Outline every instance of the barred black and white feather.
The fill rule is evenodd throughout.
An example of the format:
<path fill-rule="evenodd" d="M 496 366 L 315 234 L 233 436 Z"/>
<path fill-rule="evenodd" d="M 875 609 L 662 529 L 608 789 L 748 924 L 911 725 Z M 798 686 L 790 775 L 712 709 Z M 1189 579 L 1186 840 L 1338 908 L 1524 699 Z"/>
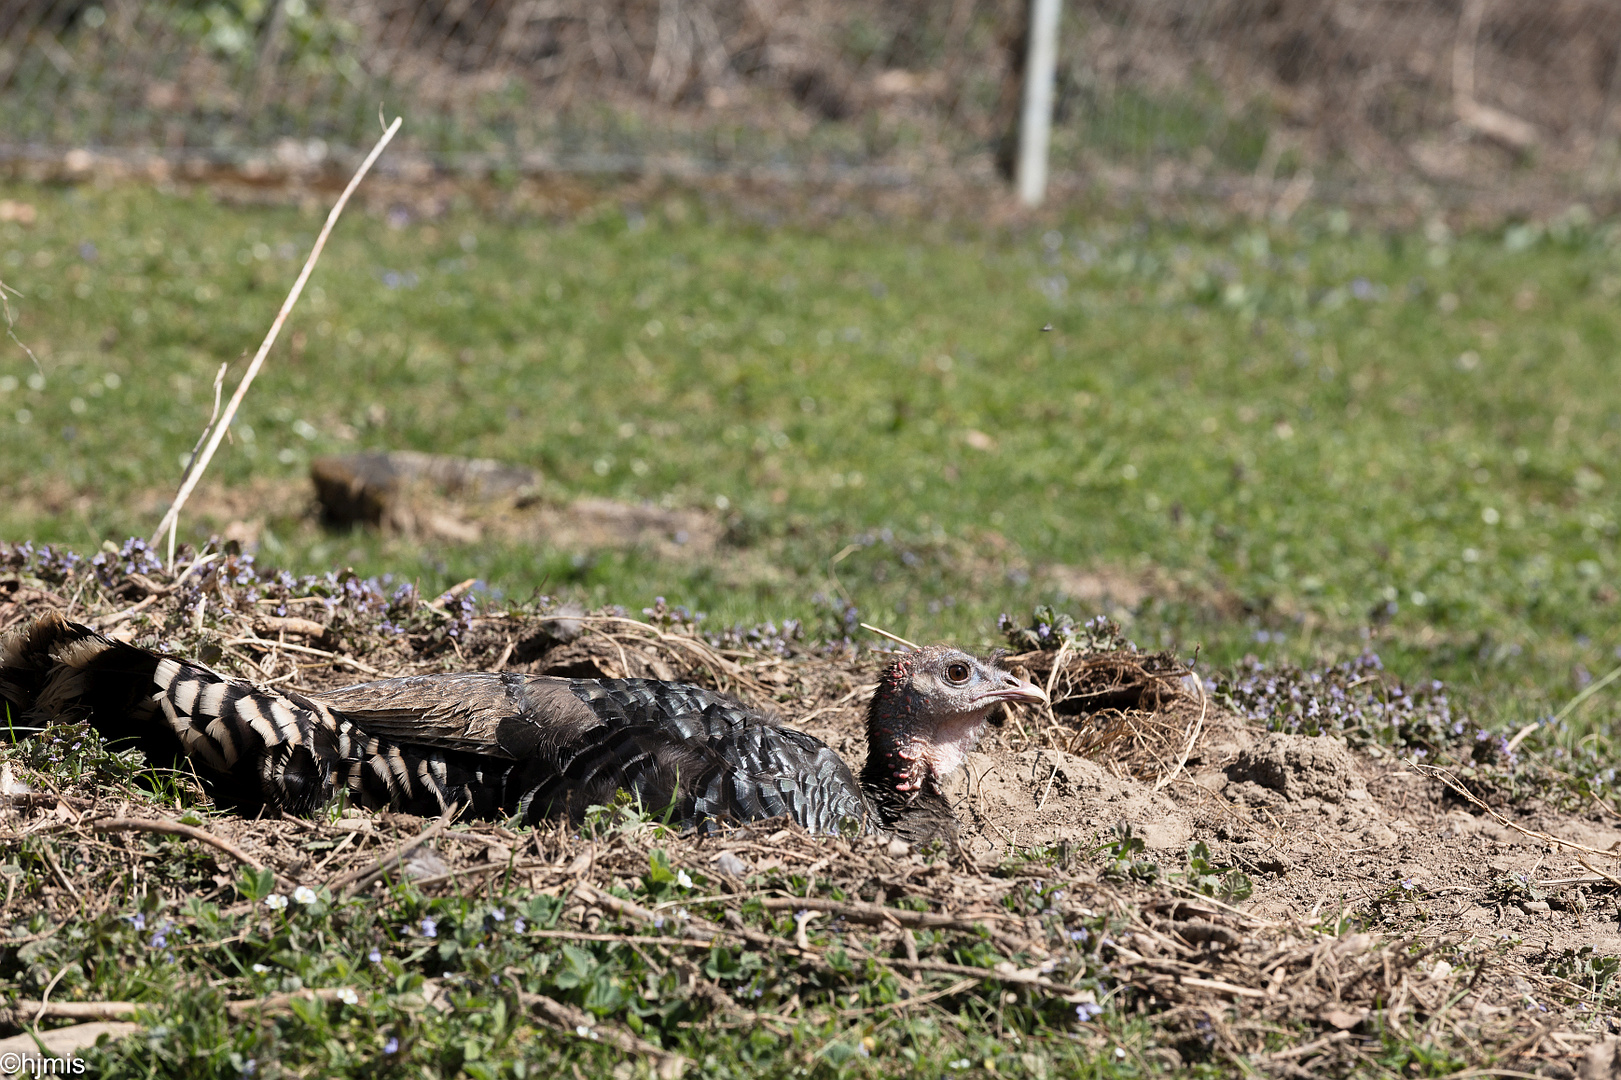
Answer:
<path fill-rule="evenodd" d="M 344 793 L 352 804 L 427 815 L 458 805 L 469 816 L 520 820 L 573 819 L 625 792 L 651 812 L 668 812 L 674 823 L 702 828 L 786 815 L 817 834 L 892 828 L 914 840 L 956 831 L 932 771 L 932 730 L 963 709 L 930 719 L 930 697 L 913 692 L 933 668 L 975 670 L 975 679 L 992 683 L 988 698 L 967 697 L 973 735 L 991 705 L 1035 689 L 950 649 L 906 662 L 906 678 L 879 686 L 896 711 L 887 727 L 877 698 L 869 722 L 871 753 L 861 782 L 828 746 L 729 696 L 696 686 L 648 680 L 580 680 L 516 674 L 464 673 L 386 679 L 306 696 L 226 676 L 200 664 L 120 642 L 50 613 L 0 641 L 0 692 L 12 729 L 37 729 L 56 722 L 88 721 L 113 743 L 132 742 L 156 764 L 179 763 L 201 779 L 217 803 L 251 813 L 266 810 L 311 815 Z"/>

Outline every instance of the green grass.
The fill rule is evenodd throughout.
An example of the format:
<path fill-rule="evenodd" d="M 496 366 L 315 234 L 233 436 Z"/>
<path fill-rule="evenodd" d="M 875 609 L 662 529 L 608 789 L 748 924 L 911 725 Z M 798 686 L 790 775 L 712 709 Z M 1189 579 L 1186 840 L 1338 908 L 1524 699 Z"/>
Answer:
<path fill-rule="evenodd" d="M 304 572 L 338 563 L 419 577 L 427 587 L 478 574 L 510 595 L 541 588 L 639 608 L 658 593 L 727 622 L 801 615 L 831 627 L 819 596 L 845 589 L 865 617 L 912 637 L 995 641 L 994 616 L 1053 598 L 1048 565 L 1156 568 L 1237 603 L 1223 608 L 1188 590 L 1141 605 L 1126 627 L 1142 645 L 1202 645 L 1208 657 L 1345 655 L 1373 643 L 1401 674 L 1448 677 L 1484 722 L 1507 725 L 1548 712 L 1616 661 L 1616 445 L 1621 436 L 1621 385 L 1613 378 L 1621 256 L 1615 231 L 1576 220 L 1474 235 L 1347 229 L 1344 213 L 1308 214 L 1288 229 L 1078 217 L 1051 231 L 858 221 L 815 232 L 752 225 L 698 198 L 676 196 L 625 210 L 607 205 L 567 222 L 455 212 L 395 229 L 379 213 L 346 218 L 210 476 L 225 483 L 300 476 L 314 452 L 389 446 L 498 457 L 543 469 L 552 495 L 595 494 L 723 509 L 734 544 L 760 554 L 753 571 L 490 544 L 436 549 L 269 522 L 261 558 Z M 256 347 L 320 222 L 316 210 L 245 208 L 139 190 L 9 188 L 0 193 L 38 208 L 36 225 L 0 224 L 0 277 L 18 290 L 16 334 L 39 354 L 43 380 L 17 347 L 0 353 L 0 538 L 92 546 L 149 529 L 209 411 L 215 367 Z M 1602 728 L 1617 714 L 1603 693 L 1582 714 Z"/>
<path fill-rule="evenodd" d="M 849 222 L 816 232 L 757 226 L 693 196 L 558 221 L 453 212 L 428 224 L 355 213 L 344 222 L 210 479 L 299 483 L 312 453 L 373 446 L 492 456 L 541 468 L 552 499 L 588 494 L 710 508 L 729 523 L 729 545 L 709 564 L 491 543 L 451 547 L 328 532 L 270 513 L 259 558 L 304 573 L 342 564 L 441 585 L 478 575 L 509 596 L 538 589 L 639 608 L 660 594 L 726 622 L 803 617 L 820 633 L 842 628 L 826 597 L 844 592 L 864 616 L 910 637 L 994 643 L 996 616 L 1056 599 L 1051 566 L 1100 567 L 1181 583 L 1127 613 L 1127 631 L 1144 645 L 1202 646 L 1211 659 L 1345 657 L 1371 645 L 1404 677 L 1441 676 L 1488 727 L 1544 715 L 1617 662 L 1616 447 L 1621 431 L 1613 305 L 1621 290 L 1621 233 L 1575 220 L 1474 235 L 1357 231 L 1341 213 L 1306 214 L 1293 229 L 1078 216 L 1055 229 Z M 0 278 L 15 289 L 16 335 L 39 359 L 6 342 L 0 356 L 0 539 L 93 547 L 151 528 L 209 411 L 214 370 L 256 347 L 319 224 L 318 211 L 231 207 L 139 189 L 0 189 L 38 209 L 36 225 L 0 224 Z M 424 971 L 519 972 L 530 989 L 653 1008 L 641 959 L 606 943 L 568 954 L 494 933 L 490 909 L 551 903 L 499 888 L 475 900 L 429 900 L 407 887 L 374 908 L 320 903 L 232 918 L 204 901 L 171 915 L 185 926 L 181 967 L 151 940 L 167 911 L 109 911 L 20 953 L 4 979 L 33 994 L 62 969 L 64 996 L 173 1000 L 167 1037 L 101 1062 L 105 1071 L 240 1076 L 248 1068 L 357 1073 L 397 1038 L 400 1075 L 603 1075 L 613 1058 L 590 1044 L 545 1037 L 507 1011 L 493 981 L 463 980 L 453 1017 L 416 1006 Z M 1043 1038 L 1030 1064 L 1004 1036 L 1042 1034 L 1045 1021 L 989 999 L 952 1031 L 894 1017 L 862 1029 L 806 1024 L 792 1034 L 670 1027 L 705 1075 L 989 1075 L 1131 1075 L 1163 1035 L 1148 1019 L 1120 1017 L 1109 1047 Z M 289 986 L 355 981 L 366 1004 L 301 1011 L 285 1030 L 223 1022 L 218 999 Z M 1391 1040 L 1387 1068 L 1429 1075 L 1451 1069 L 1455 1048 Z M 1562 740 L 1612 735 L 1617 697 L 1595 694 Z M 6 854 L 31 891 L 48 881 L 47 838 L 28 838 Z M 170 891 L 207 888 L 201 868 L 165 870 Z M 52 856 L 75 872 L 100 856 L 68 847 Z M 882 1005 L 883 982 L 851 977 L 852 991 Z M 421 919 L 443 928 L 429 947 Z"/>
<path fill-rule="evenodd" d="M 144 1033 L 82 1054 L 92 1075 L 201 1077 L 360 1076 L 512 1078 L 577 1075 L 652 1078 L 655 1062 L 616 1050 L 601 1036 L 577 1037 L 529 1017 L 520 993 L 564 1001 L 591 1024 L 634 1034 L 693 1063 L 688 1077 L 818 1077 L 840 1080 L 886 1077 L 1140 1077 L 1165 1058 L 1152 1023 L 1115 1006 L 1080 1028 L 1073 1007 L 1046 995 L 1007 991 L 994 980 L 983 993 L 952 994 L 951 1009 L 907 1014 L 895 972 L 862 955 L 864 937 L 816 928 L 816 947 L 834 962 L 814 971 L 780 950 L 711 946 L 667 952 L 668 930 L 610 916 L 597 929 L 626 939 L 600 942 L 579 929 L 573 896 L 530 889 L 526 873 L 497 875 L 467 895 L 429 896 L 408 881 L 348 900 L 323 886 L 280 891 L 270 870 L 212 875 L 207 857 L 143 837 L 134 852 L 109 853 L 81 840 L 35 835 L 8 843 L 2 871 L 34 912 L 12 912 L 31 938 L 0 962 L 0 988 L 9 1000 L 34 999 L 48 985 L 60 1000 L 139 1002 Z M 698 873 L 677 875 L 660 839 L 676 843 L 679 858 L 702 858 L 647 819 L 607 813 L 588 832 L 609 847 L 634 839 L 642 873 L 614 886 L 614 895 L 679 918 L 719 919 L 740 909 L 754 927 L 790 943 L 795 937 L 794 913 L 764 910 L 752 890 L 820 895 L 813 875 L 762 874 L 734 894 Z M 922 931 L 918 943 L 925 953 L 987 970 L 1004 959 L 979 935 Z M 349 991 L 343 998 L 231 1019 L 225 1006 L 317 989 Z M 1061 964 L 1108 1000 L 1109 967 L 1095 945 L 1069 948 Z M 64 912 L 40 900 L 55 865 L 74 875 L 88 894 Z M 330 853 L 339 841 L 318 831 L 293 840 L 312 860 Z M 775 1024 L 728 1022 L 733 1008 L 790 1017 Z M 1013 882 L 1008 903 L 1020 911 L 1032 892 Z M 1092 916 L 1089 943 L 1109 929 L 1109 916 Z M 701 978 L 722 1001 L 693 993 L 692 978 Z"/>

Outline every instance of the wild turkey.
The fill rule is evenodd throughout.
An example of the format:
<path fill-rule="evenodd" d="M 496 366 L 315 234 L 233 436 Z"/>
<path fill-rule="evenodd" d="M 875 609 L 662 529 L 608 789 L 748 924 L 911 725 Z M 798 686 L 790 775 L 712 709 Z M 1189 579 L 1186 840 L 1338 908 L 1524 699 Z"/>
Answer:
<path fill-rule="evenodd" d="M 535 820 L 565 817 L 578 822 L 590 806 L 607 803 L 621 790 L 674 823 L 701 828 L 786 815 L 814 833 L 886 831 L 917 843 L 935 836 L 954 841 L 957 824 L 938 781 L 959 767 L 990 711 L 1001 701 L 1045 701 L 1041 688 L 956 649 L 936 645 L 903 655 L 885 670 L 867 711 L 868 756 L 860 780 L 828 746 L 725 694 L 685 684 L 635 679 L 575 679 L 503 673 L 425 675 L 383 680 L 315 694 L 268 688 L 110 638 L 52 613 L 0 640 L 0 693 L 15 730 L 86 719 L 114 744 L 131 740 L 156 765 L 184 759 L 218 804 L 251 814 L 266 810 L 309 816 L 343 793 L 356 805 L 431 815 L 458 804 L 470 817 Z"/>

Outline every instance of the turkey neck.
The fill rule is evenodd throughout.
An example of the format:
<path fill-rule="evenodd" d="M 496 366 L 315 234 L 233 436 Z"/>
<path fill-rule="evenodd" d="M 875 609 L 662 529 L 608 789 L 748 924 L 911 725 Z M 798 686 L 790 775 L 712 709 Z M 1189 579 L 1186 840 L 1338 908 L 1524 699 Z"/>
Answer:
<path fill-rule="evenodd" d="M 867 723 L 868 755 L 860 778 L 863 792 L 872 801 L 885 828 L 915 843 L 939 835 L 955 837 L 956 822 L 946 798 L 939 788 L 933 762 L 935 719 L 926 714 L 927 700 L 912 690 L 893 669 L 885 673 L 869 705 Z"/>

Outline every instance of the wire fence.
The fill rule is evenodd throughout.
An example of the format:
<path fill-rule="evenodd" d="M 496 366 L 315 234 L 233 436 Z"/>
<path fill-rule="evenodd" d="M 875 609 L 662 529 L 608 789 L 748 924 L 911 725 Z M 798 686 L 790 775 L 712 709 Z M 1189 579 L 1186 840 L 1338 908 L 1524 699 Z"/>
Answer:
<path fill-rule="evenodd" d="M 0 0 L 0 157 L 28 162 L 77 153 L 211 161 L 263 172 L 295 172 L 347 160 L 375 138 L 379 106 L 407 116 L 403 147 L 439 167 L 486 170 L 749 171 L 903 182 L 923 176 L 993 182 L 1009 170 L 1021 89 L 1026 3 L 1014 0 Z M 1610 0 L 1069 0 L 1063 16 L 1052 153 L 1056 183 L 1158 194 L 1214 190 L 1284 217 L 1309 198 L 1380 199 L 1393 189 L 1439 200 L 1612 200 L 1621 187 L 1621 6 Z"/>

